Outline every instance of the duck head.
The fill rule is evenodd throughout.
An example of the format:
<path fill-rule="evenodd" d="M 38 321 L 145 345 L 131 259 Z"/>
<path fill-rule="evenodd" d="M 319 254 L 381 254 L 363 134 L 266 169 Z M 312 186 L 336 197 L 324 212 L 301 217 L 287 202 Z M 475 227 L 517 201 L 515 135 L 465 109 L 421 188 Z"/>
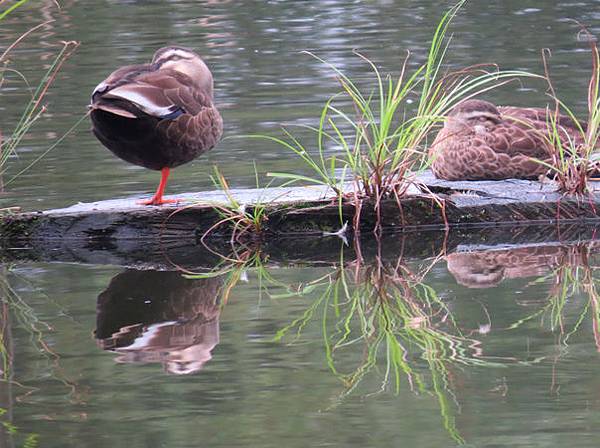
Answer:
<path fill-rule="evenodd" d="M 445 125 L 450 131 L 455 132 L 475 131 L 477 133 L 484 132 L 501 122 L 501 117 L 499 112 L 495 105 L 486 101 L 480 100 L 469 100 L 459 103 L 448 115 Z"/>
<path fill-rule="evenodd" d="M 156 51 L 152 60 L 152 64 L 158 65 L 159 69 L 169 69 L 184 74 L 197 83 L 198 87 L 213 96 L 213 80 L 211 72 L 200 56 L 193 51 L 184 47 L 174 46 L 168 47 L 164 47 Z"/>

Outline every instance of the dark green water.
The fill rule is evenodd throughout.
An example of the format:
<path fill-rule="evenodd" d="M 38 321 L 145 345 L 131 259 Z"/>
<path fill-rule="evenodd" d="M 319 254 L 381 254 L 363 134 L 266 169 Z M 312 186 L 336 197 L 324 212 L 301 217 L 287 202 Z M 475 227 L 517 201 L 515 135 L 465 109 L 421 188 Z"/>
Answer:
<path fill-rule="evenodd" d="M 41 446 L 145 447 L 182 446 L 507 446 L 595 446 L 598 434 L 600 371 L 598 357 L 600 338 L 593 333 L 600 316 L 593 252 L 589 246 L 532 248 L 456 253 L 439 260 L 370 259 L 358 264 L 354 259 L 344 260 L 344 269 L 332 266 L 237 268 L 210 279 L 187 280 L 172 272 L 125 270 L 117 267 L 58 264 L 18 265 L 5 277 L 20 298 L 10 294 L 3 311 L 4 337 L 8 347 L 13 383 L 2 382 L 3 406 L 11 411 L 2 417 L 19 428 L 14 436 L 2 435 L 7 447 L 34 432 Z"/>
<path fill-rule="evenodd" d="M 419 446 L 530 447 L 597 446 L 600 418 L 600 350 L 597 260 L 594 245 L 538 247 L 407 260 L 393 254 L 357 263 L 353 256 L 335 264 L 265 264 L 266 272 L 254 266 L 231 270 L 211 279 L 185 280 L 176 273 L 129 271 L 115 265 L 62 263 L 19 263 L 2 267 L 2 372 L 9 376 L 0 385 L 0 446 L 87 447 L 278 447 L 333 446 L 356 447 Z M 234 186 L 254 186 L 254 160 L 261 175 L 270 171 L 302 171 L 297 161 L 269 142 L 237 137 L 252 133 L 278 134 L 281 125 L 315 124 L 323 102 L 339 88 L 330 70 L 300 51 L 311 50 L 359 79 L 368 80 L 369 69 L 351 50 L 362 50 L 386 71 L 397 72 L 408 48 L 416 64 L 424 59 L 432 29 L 447 5 L 431 1 L 281 1 L 259 2 L 62 1 L 60 12 L 51 0 L 32 2 L 1 23 L 0 49 L 35 24 L 51 18 L 56 20 L 28 38 L 13 55 L 14 65 L 33 82 L 64 38 L 82 41 L 48 95 L 49 114 L 32 129 L 17 158 L 10 159 L 6 180 L 23 168 L 84 114 L 91 89 L 117 66 L 147 60 L 158 47 L 171 43 L 192 47 L 205 57 L 215 76 L 217 102 L 224 116 L 227 138 L 208 155 L 176 170 L 168 190 L 172 193 L 213 188 L 207 174 L 216 163 Z M 597 1 L 511 1 L 469 3 L 454 22 L 449 68 L 494 61 L 504 68 L 541 71 L 540 49 L 551 47 L 555 88 L 583 113 L 590 56 L 569 19 L 578 19 L 599 33 L 600 5 Z M 0 200 L 0 207 L 48 208 L 86 201 L 151 193 L 158 174 L 124 164 L 100 146 L 85 125 L 9 187 Z M 28 95 L 23 83 L 10 76 L 0 93 L 0 130 L 11 129 Z M 507 86 L 488 97 L 501 104 L 543 105 L 545 85 L 532 82 Z M 322 255 L 332 261 L 341 257 L 336 252 Z"/>

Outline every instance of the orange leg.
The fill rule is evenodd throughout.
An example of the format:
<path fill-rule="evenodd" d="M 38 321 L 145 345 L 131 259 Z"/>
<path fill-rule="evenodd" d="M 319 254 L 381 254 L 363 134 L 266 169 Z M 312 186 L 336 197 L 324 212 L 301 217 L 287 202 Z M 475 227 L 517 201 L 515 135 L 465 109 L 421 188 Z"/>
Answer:
<path fill-rule="evenodd" d="M 161 169 L 161 180 L 156 192 L 150 200 L 137 202 L 142 205 L 159 205 L 167 203 L 174 203 L 179 201 L 176 199 L 163 199 L 163 193 L 166 186 L 170 171 L 171 170 L 167 167 Z"/>

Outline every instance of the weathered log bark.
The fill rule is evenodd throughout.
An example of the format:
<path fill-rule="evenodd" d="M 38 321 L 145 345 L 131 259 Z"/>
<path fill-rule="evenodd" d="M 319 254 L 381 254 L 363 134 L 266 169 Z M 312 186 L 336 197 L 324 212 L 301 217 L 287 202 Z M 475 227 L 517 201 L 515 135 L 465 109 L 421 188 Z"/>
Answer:
<path fill-rule="evenodd" d="M 351 229 L 358 208 L 352 200 L 347 200 L 339 207 L 332 192 L 320 187 L 275 188 L 262 190 L 235 190 L 231 192 L 248 210 L 257 206 L 265 206 L 267 219 L 263 224 L 265 239 L 294 235 L 318 235 L 339 230 L 346 221 L 352 231 L 371 231 L 379 222 L 384 229 L 409 230 L 441 229 L 445 227 L 494 226 L 510 224 L 575 223 L 600 223 L 600 193 L 595 192 L 584 199 L 560 197 L 551 182 L 542 185 L 538 182 L 518 180 L 466 182 L 439 181 L 426 172 L 419 180 L 425 186 L 399 202 L 393 199 L 383 200 L 378 207 L 365 199 L 360 206 L 360 229 Z M 143 240 L 147 246 L 151 240 L 166 243 L 174 240 L 181 244 L 193 244 L 211 228 L 210 238 L 230 239 L 232 227 L 225 224 L 214 227 L 222 218 L 213 205 L 227 202 L 223 192 L 209 192 L 178 196 L 186 201 L 177 206 L 150 207 L 138 205 L 135 199 L 111 200 L 40 212 L 10 214 L 0 217 L 0 238 L 5 247 L 22 245 L 53 247 L 69 240 L 84 241 L 92 247 L 110 246 L 119 242 L 120 247 L 135 246 L 133 241 Z M 436 198 L 424 194 L 425 189 L 436 194 Z M 180 207 L 186 204 L 197 204 L 192 206 Z"/>

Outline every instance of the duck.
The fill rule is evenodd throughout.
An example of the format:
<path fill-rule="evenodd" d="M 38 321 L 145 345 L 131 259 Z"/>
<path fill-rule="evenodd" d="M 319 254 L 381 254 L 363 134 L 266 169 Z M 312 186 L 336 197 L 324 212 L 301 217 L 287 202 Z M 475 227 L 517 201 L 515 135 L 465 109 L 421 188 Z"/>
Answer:
<path fill-rule="evenodd" d="M 167 46 L 156 51 L 150 63 L 124 66 L 113 72 L 93 90 L 89 107 L 93 133 L 100 142 L 116 156 L 132 164 L 161 172 L 161 179 L 154 197 L 139 204 L 156 206 L 177 201 L 177 199 L 164 199 L 163 195 L 171 169 L 189 162 L 214 147 L 221 138 L 223 131 L 223 120 L 213 100 L 213 77 L 211 71 L 199 55 L 190 49 L 179 46 Z"/>
<path fill-rule="evenodd" d="M 552 157 L 552 149 L 549 142 L 548 111 L 544 108 L 530 108 L 507 106 L 497 106 L 487 101 L 476 99 L 470 99 L 460 103 L 449 112 L 442 128 L 438 133 L 428 151 L 432 171 L 437 178 L 454 181 L 469 180 L 538 179 L 548 173 L 548 167 L 535 160 L 551 163 Z M 570 140 L 576 145 L 583 144 L 584 138 L 578 124 L 569 116 L 559 115 L 557 119 L 562 141 Z"/>

